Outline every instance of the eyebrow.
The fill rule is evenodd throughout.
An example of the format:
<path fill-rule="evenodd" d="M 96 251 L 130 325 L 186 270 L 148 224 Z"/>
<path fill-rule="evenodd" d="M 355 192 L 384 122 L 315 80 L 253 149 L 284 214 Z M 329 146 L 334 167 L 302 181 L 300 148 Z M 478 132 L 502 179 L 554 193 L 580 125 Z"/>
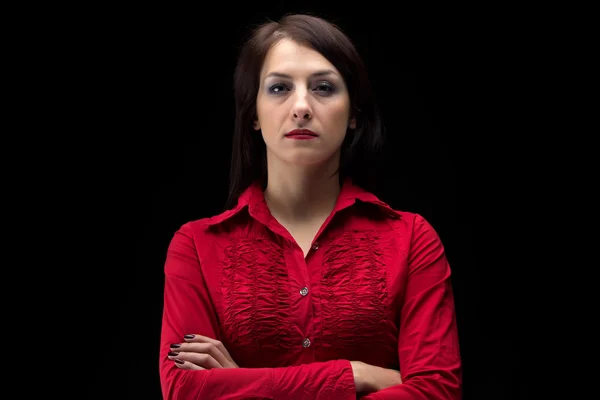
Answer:
<path fill-rule="evenodd" d="M 323 70 L 315 72 L 310 75 L 310 77 L 319 77 L 329 75 L 339 75 L 334 71 L 329 69 L 327 70 Z M 265 78 L 265 79 L 269 77 L 276 77 L 289 79 L 293 78 L 290 75 L 282 73 L 276 72 L 270 72 Z"/>

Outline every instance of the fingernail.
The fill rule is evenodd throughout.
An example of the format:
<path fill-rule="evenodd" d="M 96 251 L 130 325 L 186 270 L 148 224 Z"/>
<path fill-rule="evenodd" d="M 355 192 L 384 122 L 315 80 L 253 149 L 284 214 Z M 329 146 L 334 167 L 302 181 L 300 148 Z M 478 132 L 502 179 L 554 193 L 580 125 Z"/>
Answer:
<path fill-rule="evenodd" d="M 179 364 L 183 364 L 184 362 L 184 361 L 177 359 L 175 359 L 174 362 Z"/>
<path fill-rule="evenodd" d="M 169 351 L 168 356 L 176 356 L 180 353 L 176 352 L 170 352 Z"/>
<path fill-rule="evenodd" d="M 180 346 L 180 344 L 171 344 L 170 347 L 173 348 L 179 348 Z"/>
<path fill-rule="evenodd" d="M 185 337 L 183 338 L 188 339 L 192 339 L 196 336 L 192 334 L 188 334 L 183 336 Z"/>

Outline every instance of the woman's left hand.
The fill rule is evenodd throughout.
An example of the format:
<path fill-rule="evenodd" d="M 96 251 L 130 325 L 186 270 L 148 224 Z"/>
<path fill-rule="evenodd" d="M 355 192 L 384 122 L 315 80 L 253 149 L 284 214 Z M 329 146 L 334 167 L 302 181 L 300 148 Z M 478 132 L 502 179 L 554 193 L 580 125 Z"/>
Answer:
<path fill-rule="evenodd" d="M 238 366 L 233 360 L 224 346 L 220 341 L 205 336 L 194 334 L 184 336 L 185 342 L 171 345 L 168 358 L 174 361 L 176 366 L 181 369 L 188 370 L 198 370 L 218 368 L 238 368 Z"/>

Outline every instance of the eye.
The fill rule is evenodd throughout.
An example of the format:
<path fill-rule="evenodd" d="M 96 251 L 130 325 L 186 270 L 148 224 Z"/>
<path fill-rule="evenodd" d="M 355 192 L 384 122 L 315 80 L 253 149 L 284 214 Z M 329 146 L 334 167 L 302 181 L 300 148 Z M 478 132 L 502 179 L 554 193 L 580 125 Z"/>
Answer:
<path fill-rule="evenodd" d="M 268 93 L 276 94 L 280 94 L 284 92 L 289 90 L 286 85 L 279 83 L 278 83 L 271 85 L 268 90 L 270 92 Z"/>
<path fill-rule="evenodd" d="M 319 82 L 316 86 L 315 90 L 320 92 L 324 92 L 329 93 L 334 91 L 334 89 L 333 85 L 328 82 Z"/>

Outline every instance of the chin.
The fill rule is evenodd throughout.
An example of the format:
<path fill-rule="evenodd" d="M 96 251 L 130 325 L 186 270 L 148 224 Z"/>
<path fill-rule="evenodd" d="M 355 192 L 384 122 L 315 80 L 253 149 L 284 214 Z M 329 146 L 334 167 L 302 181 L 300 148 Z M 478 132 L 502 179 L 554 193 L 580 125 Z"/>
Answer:
<path fill-rule="evenodd" d="M 267 159 L 272 158 L 275 163 L 282 162 L 289 165 L 302 166 L 306 167 L 324 165 L 332 162 L 338 153 L 335 149 L 324 151 L 326 149 L 320 148 L 311 148 L 297 149 L 284 148 L 275 150 L 271 149 L 267 149 Z"/>

